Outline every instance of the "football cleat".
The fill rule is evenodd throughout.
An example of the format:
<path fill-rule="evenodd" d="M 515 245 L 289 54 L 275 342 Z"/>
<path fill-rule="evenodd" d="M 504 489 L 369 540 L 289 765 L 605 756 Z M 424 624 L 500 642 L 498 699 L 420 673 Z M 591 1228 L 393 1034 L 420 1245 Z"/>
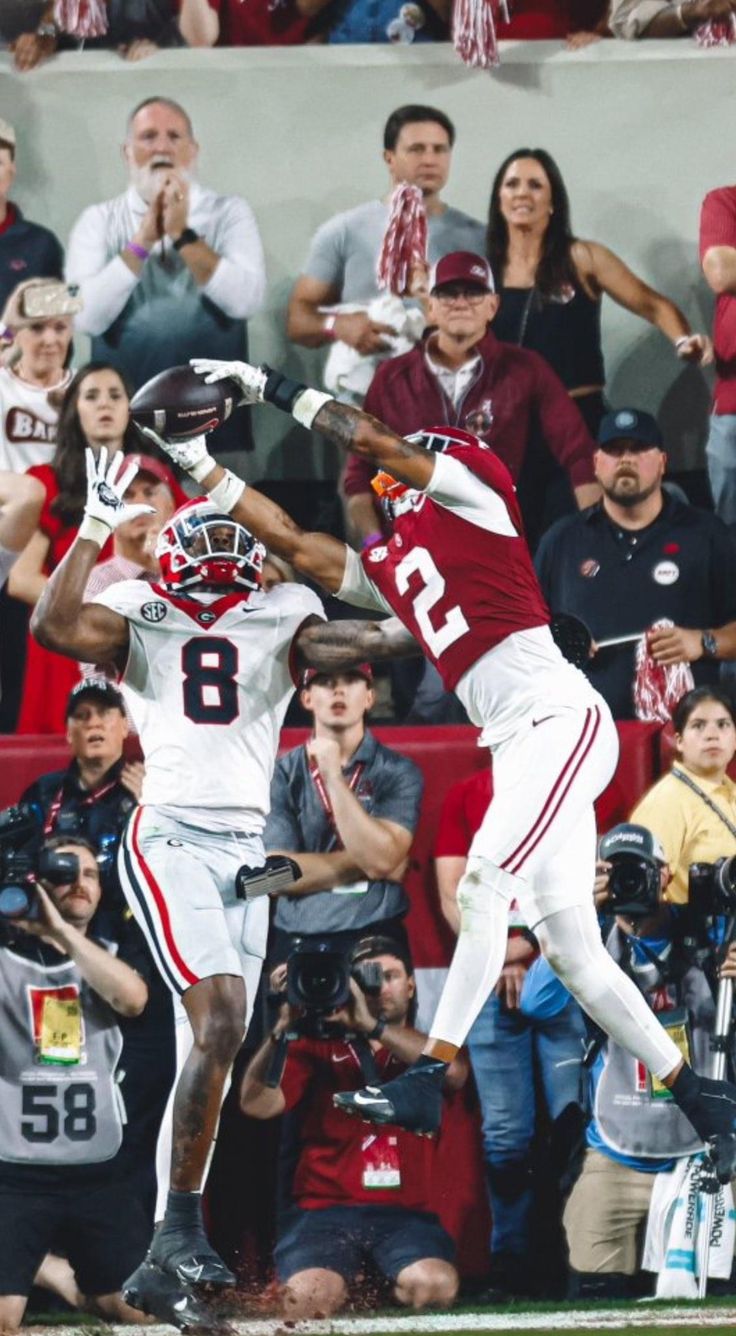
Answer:
<path fill-rule="evenodd" d="M 447 1068 L 446 1063 L 422 1057 L 418 1062 L 394 1079 L 381 1085 L 371 1085 L 355 1092 L 342 1092 L 333 1095 L 333 1104 L 342 1111 L 379 1125 L 389 1124 L 401 1127 L 418 1135 L 433 1136 L 439 1132 L 442 1113 L 442 1088 Z"/>
<path fill-rule="evenodd" d="M 189 1230 L 159 1228 L 156 1231 L 146 1260 L 153 1264 L 184 1285 L 224 1288 L 236 1285 L 236 1278 L 209 1243 L 201 1227 Z"/>
<path fill-rule="evenodd" d="M 123 1285 L 122 1294 L 125 1302 L 160 1321 L 173 1325 L 185 1333 L 205 1333 L 209 1336 L 219 1336 L 230 1329 L 209 1309 L 203 1299 L 147 1258 Z"/>

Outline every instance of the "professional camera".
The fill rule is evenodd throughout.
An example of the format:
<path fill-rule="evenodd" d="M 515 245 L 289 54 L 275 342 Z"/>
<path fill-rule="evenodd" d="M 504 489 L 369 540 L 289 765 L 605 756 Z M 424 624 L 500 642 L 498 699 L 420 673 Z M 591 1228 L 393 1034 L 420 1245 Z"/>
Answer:
<path fill-rule="evenodd" d="M 695 863 L 689 866 L 688 891 L 689 902 L 693 910 L 707 916 L 736 914 L 736 856 L 720 858 L 713 863 Z"/>
<path fill-rule="evenodd" d="M 79 875 L 79 860 L 76 854 L 46 849 L 38 846 L 39 818 L 32 806 L 23 804 L 0 811 L 0 920 L 14 920 L 33 916 L 36 884 L 40 879 L 57 886 L 75 882 Z"/>
<path fill-rule="evenodd" d="M 328 939 L 306 937 L 296 941 L 292 947 L 287 962 L 286 990 L 288 1003 L 314 1015 L 325 1016 L 345 1006 L 351 998 L 350 979 L 355 979 L 362 991 L 369 996 L 379 996 L 382 986 L 384 973 L 376 962 L 352 962 L 350 955 L 335 949 Z"/>
<path fill-rule="evenodd" d="M 649 860 L 622 853 L 609 856 L 611 867 L 609 873 L 608 890 L 612 912 L 630 918 L 647 917 L 655 913 L 659 905 L 661 880 L 659 868 Z"/>

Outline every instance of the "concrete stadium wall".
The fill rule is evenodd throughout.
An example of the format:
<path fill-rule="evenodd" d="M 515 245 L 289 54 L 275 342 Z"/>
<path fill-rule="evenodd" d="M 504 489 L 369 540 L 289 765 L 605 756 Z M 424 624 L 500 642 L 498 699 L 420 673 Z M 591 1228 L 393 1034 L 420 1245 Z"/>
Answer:
<path fill-rule="evenodd" d="M 576 233 L 607 243 L 649 282 L 678 301 L 696 328 L 709 328 L 712 303 L 697 264 L 698 211 L 705 191 L 732 178 L 730 145 L 734 120 L 734 58 L 730 50 L 699 51 L 690 40 L 646 43 L 602 42 L 581 53 L 569 53 L 556 43 L 506 43 L 499 72 L 467 72 L 447 45 L 162 52 L 141 64 L 128 65 L 112 53 L 66 54 L 27 76 L 13 73 L 8 54 L 0 55 L 0 115 L 14 122 L 19 136 L 19 174 L 16 197 L 28 216 L 53 227 L 64 241 L 81 207 L 120 192 L 125 179 L 119 151 L 126 114 L 138 100 L 157 92 L 177 98 L 189 109 L 202 147 L 200 178 L 217 189 L 244 194 L 254 209 L 265 241 L 269 278 L 268 305 L 251 325 L 251 353 L 313 381 L 319 376 L 320 356 L 286 345 L 283 316 L 289 289 L 302 264 L 310 236 L 323 218 L 386 190 L 380 138 L 385 117 L 395 106 L 412 101 L 433 103 L 453 117 L 459 133 L 447 199 L 480 218 L 485 216 L 491 179 L 503 155 L 522 144 L 542 145 L 558 159 L 570 190 Z M 697 468 L 701 463 L 710 388 L 701 373 L 680 367 L 664 338 L 607 300 L 603 315 L 609 394 L 613 404 L 632 403 L 656 410 L 668 435 L 673 468 Z M 245 466 L 246 477 L 322 477 L 335 475 L 338 463 L 330 446 L 310 451 L 306 435 L 265 409 L 255 416 L 257 450 Z"/>

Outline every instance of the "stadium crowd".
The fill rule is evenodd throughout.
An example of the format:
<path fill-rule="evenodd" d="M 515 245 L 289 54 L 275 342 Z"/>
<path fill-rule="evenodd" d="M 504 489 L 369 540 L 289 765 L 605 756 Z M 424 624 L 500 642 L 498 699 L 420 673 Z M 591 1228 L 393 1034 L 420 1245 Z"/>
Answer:
<path fill-rule="evenodd" d="M 78 536 L 90 537 L 88 458 L 122 461 L 128 519 L 104 536 L 85 594 L 112 612 L 119 582 L 139 583 L 144 621 L 161 619 L 162 537 L 178 507 L 202 490 L 130 416 L 132 394 L 159 371 L 203 357 L 238 363 L 248 357 L 248 321 L 263 305 L 267 283 L 257 218 L 244 198 L 216 194 L 198 181 L 199 146 L 185 106 L 155 94 L 129 111 L 124 146 L 126 181 L 116 198 L 86 203 L 64 248 L 50 229 L 26 219 L 10 196 L 29 147 L 0 119 L 0 733 L 67 738 L 69 766 L 37 777 L 0 819 L 0 1000 L 9 1033 L 0 1062 L 0 1216 L 15 1223 L 0 1266 L 0 1333 L 17 1331 L 34 1284 L 34 1304 L 84 1307 L 121 1321 L 137 1320 L 136 1289 L 156 1221 L 175 1228 L 166 1165 L 177 1129 L 173 1082 L 194 1060 L 232 1077 L 210 1180 L 210 1235 L 255 1310 L 273 1304 L 291 1321 L 386 1297 L 413 1308 L 450 1306 L 464 1284 L 488 1305 L 520 1296 L 625 1296 L 678 1291 L 659 1222 L 669 1209 L 671 1247 L 685 1227 L 670 1206 L 698 1188 L 694 1160 L 703 1143 L 659 1079 L 593 1024 L 547 963 L 532 923 L 513 900 L 501 976 L 444 1076 L 440 1145 L 391 1126 L 375 1130 L 345 1116 L 331 1098 L 412 1068 L 431 1033 L 406 923 L 412 846 L 421 821 L 422 770 L 370 724 L 469 722 L 428 658 L 299 669 L 294 699 L 285 685 L 277 719 L 308 728 L 309 738 L 275 762 L 263 843 L 275 881 L 264 899 L 250 882 L 251 835 L 230 833 L 226 814 L 210 835 L 225 876 L 241 840 L 231 974 L 248 975 L 244 1046 L 236 998 L 211 999 L 214 1022 L 186 1011 L 186 986 L 167 990 L 166 972 L 189 979 L 184 961 L 158 956 L 131 916 L 142 837 L 180 847 L 178 828 L 144 831 L 137 715 L 117 661 L 76 662 L 28 631 Z M 445 202 L 457 130 L 442 108 L 414 104 L 392 110 L 382 131 L 388 193 L 321 223 L 283 313 L 289 340 L 325 351 L 324 388 L 406 438 L 435 422 L 474 435 L 500 458 L 513 480 L 543 596 L 617 722 L 665 726 L 673 767 L 613 823 L 603 816 L 595 896 L 605 945 L 697 1071 L 707 1073 L 720 984 L 736 976 L 736 949 L 708 867 L 736 855 L 736 716 L 729 689 L 736 657 L 736 422 L 732 336 L 736 303 L 736 188 L 715 184 L 701 206 L 701 270 L 716 299 L 713 338 L 599 240 L 576 237 L 563 175 L 547 150 L 520 146 L 496 168 L 483 221 Z M 109 46 L 136 60 L 160 47 L 448 39 L 449 11 L 440 3 L 372 6 L 310 0 L 244 7 L 221 0 L 73 5 L 61 0 L 5 36 L 21 70 L 77 46 Z M 706 454 L 711 504 L 702 508 L 666 477 L 667 449 L 651 403 L 615 404 L 608 393 L 600 312 L 604 295 L 655 328 L 681 362 L 717 370 Z M 613 0 L 609 7 L 520 0 L 499 38 L 681 37 L 705 22 L 729 22 L 736 0 Z M 424 892 L 457 935 L 471 844 L 493 795 L 493 770 L 444 791 Z M 350 455 L 328 528 L 366 558 L 385 551 L 392 523 L 366 455 Z M 376 272 L 404 185 L 421 192 L 427 239 L 401 293 L 380 290 Z M 471 1136 L 485 1180 L 461 1211 L 443 1199 L 439 1161 Z M 187 669 L 203 721 L 224 722 L 223 658 Z M 218 1212 L 243 1164 L 252 1165 L 259 1205 L 236 1238 Z M 732 1293 L 733 1205 L 727 1184 L 715 1198 L 726 1226 L 710 1272 Z M 295 570 L 265 548 L 252 558 L 287 615 Z M 250 414 L 242 408 L 208 438 L 213 453 L 252 449 Z M 313 613 L 337 621 L 347 613 L 303 586 L 294 642 Z M 462 1265 L 466 1222 L 486 1230 L 480 1269 Z M 74 330 L 91 339 L 90 361 L 75 363 Z M 34 994 L 29 1026 L 18 1021 L 24 988 Z M 36 889 L 21 905 L 11 897 L 29 876 Z M 158 1300 L 176 1318 L 174 1290 Z"/>

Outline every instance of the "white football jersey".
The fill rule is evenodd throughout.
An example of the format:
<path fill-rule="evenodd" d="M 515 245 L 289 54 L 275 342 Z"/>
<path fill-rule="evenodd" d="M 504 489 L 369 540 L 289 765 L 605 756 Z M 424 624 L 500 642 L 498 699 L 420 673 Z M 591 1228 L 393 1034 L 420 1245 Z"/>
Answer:
<path fill-rule="evenodd" d="M 270 806 L 270 786 L 284 714 L 296 685 L 293 644 L 296 633 L 308 617 L 326 618 L 317 595 L 299 584 L 282 584 L 267 593 L 243 591 L 223 595 L 203 594 L 187 598 L 137 580 L 125 580 L 101 592 L 93 599 L 126 617 L 130 627 L 130 651 L 121 684 L 140 739 L 146 763 L 142 802 L 176 810 L 180 818 L 212 828 L 261 832 Z"/>
<path fill-rule="evenodd" d="M 33 466 L 51 461 L 56 447 L 58 409 L 49 403 L 49 394 L 63 393 L 71 379 L 71 372 L 65 372 L 59 384 L 43 389 L 29 384 L 11 370 L 0 367 L 0 469 L 21 473 Z"/>

